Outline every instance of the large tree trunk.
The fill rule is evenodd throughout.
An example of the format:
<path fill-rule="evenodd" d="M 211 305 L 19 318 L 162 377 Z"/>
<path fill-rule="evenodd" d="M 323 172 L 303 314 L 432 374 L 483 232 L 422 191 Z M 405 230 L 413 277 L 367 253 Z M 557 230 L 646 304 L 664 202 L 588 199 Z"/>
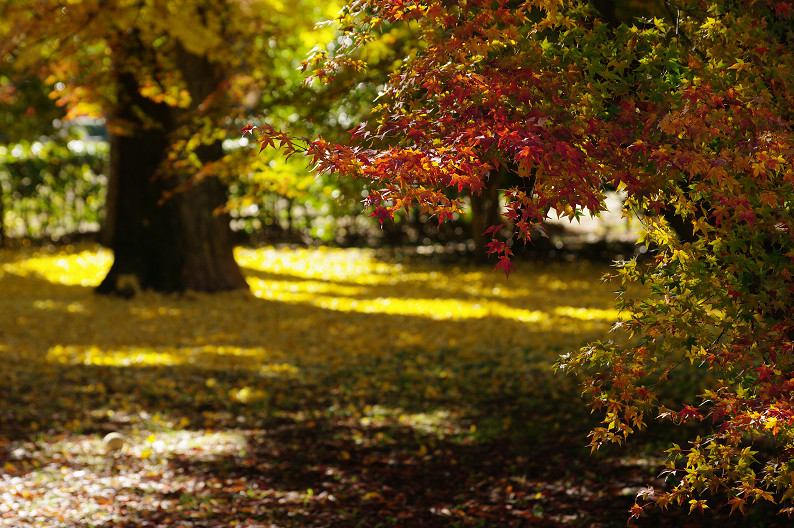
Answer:
<path fill-rule="evenodd" d="M 225 187 L 215 177 L 208 177 L 185 187 L 191 175 L 175 169 L 166 162 L 167 150 L 178 127 L 183 124 L 188 111 L 174 108 L 162 103 L 156 103 L 140 95 L 134 72 L 122 71 L 118 75 L 118 102 L 113 122 L 124 129 L 111 132 L 111 165 L 104 241 L 114 251 L 114 263 L 108 274 L 97 289 L 98 293 L 113 293 L 128 296 L 142 289 L 170 292 L 190 290 L 209 292 L 247 288 L 247 284 L 233 257 L 233 244 L 228 215 L 213 213 L 226 199 Z M 219 79 L 212 64 L 204 58 L 182 52 L 179 57 L 179 64 L 193 99 L 193 109 L 208 95 L 218 89 Z M 196 152 L 203 163 L 221 158 L 221 146 L 218 142 L 200 146 Z M 183 187 L 171 196 L 169 192 Z"/>

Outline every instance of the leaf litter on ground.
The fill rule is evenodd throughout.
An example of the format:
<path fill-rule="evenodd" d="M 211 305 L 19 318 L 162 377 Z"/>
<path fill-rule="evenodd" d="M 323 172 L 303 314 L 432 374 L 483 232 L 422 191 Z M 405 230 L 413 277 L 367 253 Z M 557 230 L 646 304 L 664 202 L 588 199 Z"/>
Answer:
<path fill-rule="evenodd" d="M 440 266 L 419 261 L 397 262 L 368 249 L 238 249 L 236 257 L 248 277 L 251 293 L 163 295 L 147 291 L 127 300 L 92 293 L 112 262 L 112 253 L 93 247 L 68 247 L 50 251 L 0 251 L 0 466 L 0 526 L 175 526 L 624 526 L 636 492 L 653 483 L 658 462 L 643 451 L 587 455 L 586 434 L 592 422 L 573 378 L 554 374 L 550 368 L 559 355 L 603 336 L 616 319 L 614 286 L 600 280 L 608 267 L 585 263 L 525 265 L 507 281 L 489 268 Z M 106 452 L 101 439 L 113 431 L 125 436 L 122 448 Z M 650 518 L 656 524 L 677 523 L 673 514 Z"/>

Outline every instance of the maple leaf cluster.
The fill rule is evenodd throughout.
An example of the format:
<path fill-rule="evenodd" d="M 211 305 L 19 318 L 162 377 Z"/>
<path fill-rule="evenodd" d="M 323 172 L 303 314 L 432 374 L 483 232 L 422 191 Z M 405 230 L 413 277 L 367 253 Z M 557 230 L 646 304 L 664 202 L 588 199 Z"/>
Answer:
<path fill-rule="evenodd" d="M 709 507 L 702 494 L 725 492 L 734 510 L 758 500 L 791 500 L 794 496 L 794 468 L 787 453 L 794 448 L 794 299 L 792 214 L 794 141 L 792 130 L 794 55 L 790 43 L 791 3 L 765 0 L 668 3 L 668 16 L 615 26 L 601 21 L 590 6 L 576 2 L 532 1 L 411 2 L 394 0 L 351 2 L 339 16 L 352 44 L 334 56 L 313 57 L 306 65 L 316 79 L 329 80 L 346 67 L 360 67 L 353 50 L 368 43 L 374 33 L 405 23 L 416 27 L 424 45 L 392 74 L 371 121 L 354 128 L 349 145 L 330 144 L 321 138 L 298 144 L 283 132 L 265 131 L 266 142 L 278 138 L 291 152 L 304 151 L 320 173 L 335 173 L 372 182 L 367 203 L 382 222 L 400 209 L 414 207 L 443 221 L 462 210 L 467 193 L 478 194 L 499 169 L 507 169 L 519 183 L 502 191 L 507 240 L 502 225 L 489 230 L 488 252 L 499 258 L 498 267 L 510 274 L 511 244 L 530 241 L 534 227 L 552 212 L 575 220 L 584 211 L 603 211 L 605 188 L 626 192 L 625 214 L 636 213 L 643 222 L 642 241 L 651 248 L 651 259 L 618 263 L 618 275 L 627 288 L 640 281 L 651 296 L 623 296 L 619 302 L 628 319 L 615 327 L 615 338 L 561 357 L 558 367 L 586 374 L 585 391 L 606 417 L 590 438 L 594 449 L 605 442 L 621 442 L 646 425 L 648 416 L 676 423 L 705 422 L 709 433 L 693 439 L 690 446 L 669 451 L 668 491 L 652 494 L 655 504 L 689 504 L 692 511 Z M 684 362 L 697 365 L 707 374 L 700 395 L 671 408 L 657 400 L 655 387 L 674 378 Z M 749 447 L 762 438 L 773 447 L 761 454 Z"/>

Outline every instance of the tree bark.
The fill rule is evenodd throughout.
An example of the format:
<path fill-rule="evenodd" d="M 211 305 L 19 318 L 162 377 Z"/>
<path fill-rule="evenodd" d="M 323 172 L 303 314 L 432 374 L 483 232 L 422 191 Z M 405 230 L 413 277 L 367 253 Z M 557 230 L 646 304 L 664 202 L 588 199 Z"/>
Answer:
<path fill-rule="evenodd" d="M 233 256 L 233 242 L 228 215 L 213 212 L 226 201 L 225 188 L 217 178 L 209 177 L 189 185 L 191 175 L 176 169 L 167 162 L 167 152 L 176 130 L 186 123 L 185 117 L 220 85 L 216 67 L 204 58 L 180 50 L 178 61 L 193 101 L 190 109 L 179 109 L 141 96 L 135 72 L 120 70 L 117 76 L 117 104 L 112 121 L 119 130 L 110 131 L 111 163 L 104 240 L 114 253 L 114 262 L 108 274 L 98 287 L 97 292 L 129 296 L 146 289 L 164 292 L 198 291 L 209 292 L 247 288 L 247 284 Z M 199 146 L 195 153 L 204 164 L 222 157 L 221 144 L 217 142 Z"/>

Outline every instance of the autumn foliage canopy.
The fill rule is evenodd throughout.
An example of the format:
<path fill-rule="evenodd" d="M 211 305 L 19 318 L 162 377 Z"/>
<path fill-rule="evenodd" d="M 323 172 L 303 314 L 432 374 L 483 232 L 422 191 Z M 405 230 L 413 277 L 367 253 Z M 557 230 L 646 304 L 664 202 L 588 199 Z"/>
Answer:
<path fill-rule="evenodd" d="M 584 392 L 604 420 L 591 434 L 591 444 L 621 443 L 652 420 L 699 424 L 706 433 L 668 451 L 667 489 L 643 492 L 631 513 L 638 517 L 647 503 L 683 505 L 691 511 L 707 509 L 709 496 L 741 512 L 754 501 L 773 501 L 786 511 L 794 497 L 794 217 L 794 136 L 791 129 L 794 104 L 794 3 L 771 0 L 673 2 L 666 4 L 666 15 L 619 25 L 602 21 L 593 7 L 582 2 L 482 0 L 454 1 L 357 0 L 342 10 L 339 21 L 350 45 L 331 56 L 318 52 L 304 64 L 315 79 L 331 82 L 340 70 L 365 67 L 356 54 L 370 39 L 396 25 L 412 26 L 421 40 L 420 52 L 406 58 L 384 88 L 372 120 L 353 129 L 351 143 L 337 146 L 319 138 L 306 142 L 269 128 L 259 129 L 261 143 L 308 155 L 318 171 L 368 180 L 372 188 L 366 202 L 383 222 L 402 208 L 417 208 L 443 221 L 462 210 L 465 193 L 478 193 L 497 170 L 510 170 L 520 183 L 504 191 L 505 226 L 493 226 L 488 249 L 506 274 L 513 270 L 511 247 L 543 235 L 536 227 L 552 212 L 574 219 L 585 210 L 601 212 L 607 188 L 626 191 L 625 214 L 639 214 L 651 258 L 618 263 L 616 277 L 627 287 L 644 284 L 643 295 L 623 295 L 618 301 L 625 318 L 614 327 L 613 338 L 561 357 L 558 369 L 582 374 Z M 656 391 L 688 364 L 704 374 L 700 394 L 690 401 L 662 402 Z"/>

